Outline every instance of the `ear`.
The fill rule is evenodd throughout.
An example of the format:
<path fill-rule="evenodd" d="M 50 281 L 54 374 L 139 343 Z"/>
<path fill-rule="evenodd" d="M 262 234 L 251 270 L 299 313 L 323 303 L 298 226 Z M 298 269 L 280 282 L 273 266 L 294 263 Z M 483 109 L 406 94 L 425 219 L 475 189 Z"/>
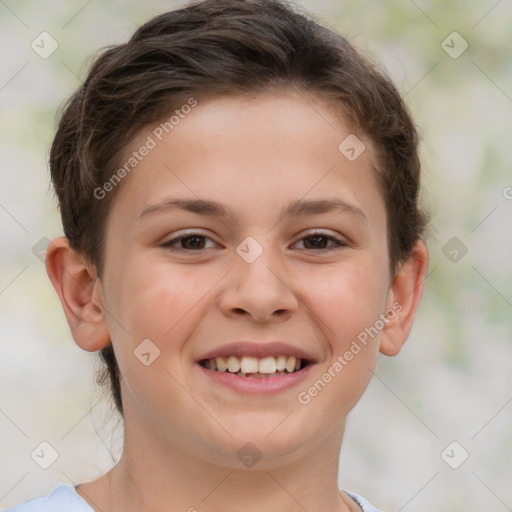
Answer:
<path fill-rule="evenodd" d="M 101 281 L 97 278 L 95 268 L 85 262 L 70 246 L 67 237 L 59 237 L 51 242 L 47 248 L 45 262 L 48 275 L 59 297 L 74 340 L 82 348 L 87 351 L 98 351 L 110 343 L 106 312 L 103 302 L 103 291 Z"/>
<path fill-rule="evenodd" d="M 415 314 L 420 300 L 427 271 L 428 254 L 424 242 L 420 240 L 416 242 L 410 257 L 400 266 L 391 283 L 386 303 L 387 321 L 381 333 L 380 352 L 388 356 L 393 356 L 399 353 L 410 332 Z"/>

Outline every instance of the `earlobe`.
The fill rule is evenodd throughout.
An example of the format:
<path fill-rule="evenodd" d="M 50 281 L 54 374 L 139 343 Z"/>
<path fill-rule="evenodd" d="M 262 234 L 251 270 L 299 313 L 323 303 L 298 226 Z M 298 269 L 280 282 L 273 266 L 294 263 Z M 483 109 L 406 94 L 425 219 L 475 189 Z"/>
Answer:
<path fill-rule="evenodd" d="M 419 304 L 427 271 L 428 258 L 427 249 L 422 240 L 416 242 L 410 257 L 400 267 L 391 284 L 388 296 L 387 310 L 395 313 L 389 315 L 389 319 L 381 334 L 380 352 L 388 356 L 393 356 L 399 353 L 411 330 L 414 317 Z"/>
<path fill-rule="evenodd" d="M 58 237 L 50 243 L 46 252 L 45 264 L 48 275 L 59 297 L 74 340 L 83 349 L 89 351 L 97 351 L 110 343 L 110 339 L 105 308 L 103 304 L 101 282 L 97 277 L 94 268 L 86 264 L 70 246 L 67 237 Z"/>

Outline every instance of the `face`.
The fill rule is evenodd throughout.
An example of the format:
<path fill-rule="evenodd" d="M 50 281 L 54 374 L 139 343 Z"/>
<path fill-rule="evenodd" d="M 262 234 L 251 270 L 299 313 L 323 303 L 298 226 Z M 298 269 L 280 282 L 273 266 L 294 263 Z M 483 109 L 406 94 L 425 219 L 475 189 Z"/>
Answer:
<path fill-rule="evenodd" d="M 234 466 L 238 450 L 249 442 L 270 457 L 296 457 L 314 450 L 322 440 L 340 435 L 346 416 L 368 385 L 379 349 L 381 330 L 391 316 L 389 263 L 384 202 L 378 190 L 372 165 L 372 144 L 358 133 L 366 148 L 354 161 L 338 148 L 354 130 L 333 114 L 328 105 L 313 97 L 284 93 L 275 96 L 218 98 L 199 102 L 166 133 L 158 123 L 143 130 L 125 152 L 126 161 L 136 151 L 147 153 L 121 182 L 108 219 L 102 292 L 110 334 L 122 375 L 123 398 L 128 435 L 147 436 L 210 460 Z M 253 372 L 272 371 L 273 365 L 293 364 L 293 354 L 308 362 L 301 371 L 261 378 Z M 206 368 L 218 349 L 233 372 L 239 359 L 245 377 Z M 153 147 L 148 151 L 138 151 L 144 145 Z"/>

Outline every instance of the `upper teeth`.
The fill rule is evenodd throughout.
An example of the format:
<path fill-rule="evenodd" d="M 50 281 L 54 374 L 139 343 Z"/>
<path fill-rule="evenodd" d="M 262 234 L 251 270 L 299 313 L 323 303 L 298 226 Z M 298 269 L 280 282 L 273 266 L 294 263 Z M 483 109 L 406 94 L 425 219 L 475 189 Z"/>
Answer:
<path fill-rule="evenodd" d="M 263 358 L 259 358 L 248 356 L 244 356 L 240 358 L 236 356 L 222 357 L 206 360 L 205 363 L 206 368 L 222 372 L 236 373 L 240 371 L 245 374 L 250 373 L 257 373 L 270 374 L 286 370 L 290 373 L 301 368 L 301 359 L 293 356 L 288 356 L 282 355 L 277 357 L 271 356 Z"/>

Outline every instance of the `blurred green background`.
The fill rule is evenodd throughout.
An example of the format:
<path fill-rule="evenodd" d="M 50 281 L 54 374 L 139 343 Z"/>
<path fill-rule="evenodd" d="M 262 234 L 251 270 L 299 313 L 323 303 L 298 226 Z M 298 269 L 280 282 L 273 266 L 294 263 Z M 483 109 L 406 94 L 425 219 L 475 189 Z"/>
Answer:
<path fill-rule="evenodd" d="M 512 183 L 511 160 L 512 110 L 512 1 L 389 0 L 304 1 L 295 3 L 347 37 L 361 52 L 386 69 L 403 94 L 421 131 L 424 172 L 424 202 L 433 215 L 429 237 L 430 267 L 422 303 L 413 332 L 398 358 L 381 358 L 366 394 L 350 415 L 341 456 L 340 487 L 363 495 L 385 511 L 512 511 L 512 278 Z M 170 1 L 48 2 L 0 0 L 0 165 L 0 386 L 0 509 L 46 494 L 55 484 L 91 480 L 109 469 L 119 454 L 121 439 L 117 422 L 93 382 L 97 355 L 84 352 L 73 343 L 59 302 L 36 251 L 41 239 L 61 235 L 60 220 L 49 184 L 47 154 L 56 126 L 56 110 L 84 78 L 91 55 L 104 45 L 124 42 L 140 24 L 159 13 L 187 3 Z M 60 454 L 55 463 L 44 471 L 29 456 L 41 441 L 48 441 Z M 45 30 L 58 42 L 58 48 L 46 59 L 35 53 L 30 44 Z M 470 456 L 455 470 L 456 466 L 466 452 Z"/>

